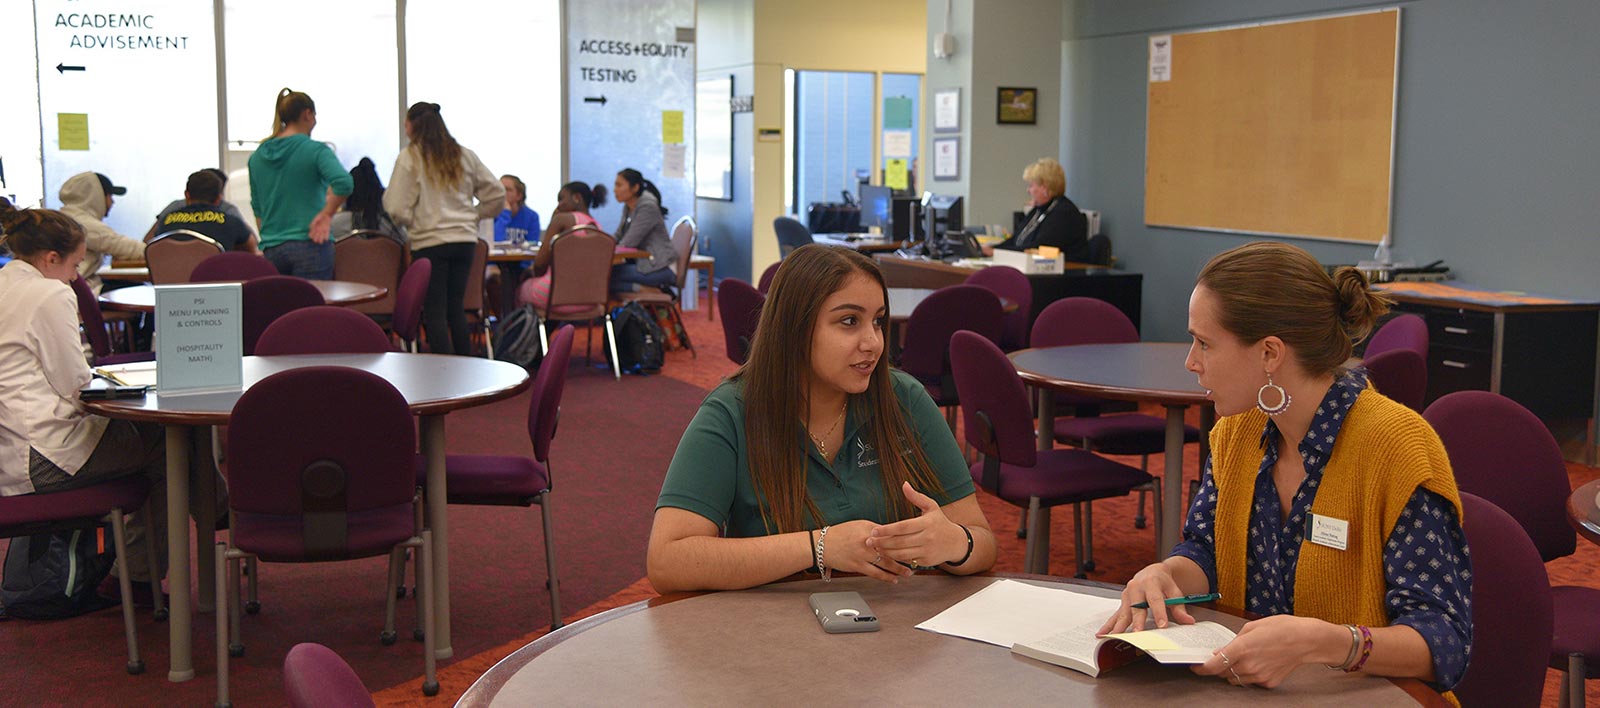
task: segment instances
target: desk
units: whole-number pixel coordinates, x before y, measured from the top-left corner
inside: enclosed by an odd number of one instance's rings
[[[1569,498],[1568,509],[1569,520],[1580,536],[1596,544],[1600,544],[1600,479],[1580,486],[1572,492]]]
[[[381,299],[389,292],[387,288],[360,282],[311,280],[310,283],[318,289],[327,304],[343,306],[369,302]],[[153,285],[141,285],[102,292],[98,299],[103,309],[111,310],[150,313],[155,311],[155,290]]]
[[[1032,286],[1033,298],[1029,320],[1033,321],[1045,307],[1059,299],[1076,296],[1096,298],[1112,304],[1128,316],[1137,329],[1141,322],[1142,298],[1142,275],[1093,265],[1068,263],[1063,274],[1027,276]],[[937,288],[963,283],[976,269],[923,259],[915,259],[879,253],[874,257],[884,275],[888,287]]]
[[[273,373],[309,366],[335,365],[361,369],[383,377],[403,394],[413,414],[421,416],[421,448],[427,464],[426,493],[428,523],[433,532],[437,658],[451,657],[449,568],[444,416],[453,410],[491,403],[516,395],[530,385],[527,372],[515,364],[461,356],[399,353],[247,357],[243,358],[244,389]],[[107,417],[164,424],[166,428],[169,574],[172,608],[169,622],[170,682],[193,679],[190,596],[188,501],[188,447],[194,427],[226,425],[242,391],[85,402],[88,412]],[[214,533],[214,515],[205,515],[197,524],[203,542],[199,556],[201,601],[208,599],[216,570],[208,534]]]
[[[146,283],[150,281],[149,268],[144,266],[131,267],[120,267],[102,268],[97,274],[104,280]]]
[[[917,306],[930,295],[936,291],[935,289],[890,287],[888,291],[888,305],[891,322],[898,324],[902,324],[907,321]],[[1018,309],[1018,304],[1007,298],[999,297],[1003,313],[1012,313]]]
[[[1205,459],[1207,436],[1216,415],[1205,390],[1199,386],[1196,377],[1183,367],[1189,344],[1140,342],[1123,344],[1103,344],[1027,349],[1009,355],[1023,381],[1042,390],[1038,422],[1039,449],[1050,449],[1054,440],[1054,390],[1117,400],[1159,403],[1166,408],[1163,485],[1163,516],[1159,547],[1170,550],[1179,541],[1183,514],[1181,490],[1183,472],[1184,414],[1189,405],[1201,405],[1201,460]]]
[[[1270,701],[1294,705],[1445,705],[1441,697],[1416,680],[1386,680],[1304,665],[1273,691],[1235,687],[1218,678],[1194,676],[1187,668],[1140,661],[1096,678],[1012,654],[1004,647],[918,630],[913,627],[996,580],[993,576],[961,577],[927,573],[904,578],[895,586],[860,577],[776,583],[744,591],[671,595],[615,609],[565,626],[516,651],[480,677],[457,702],[458,707],[549,705],[655,705],[742,706],[792,703],[814,705],[1136,705],[1235,706],[1246,701]],[[808,606],[808,594],[823,591],[858,591],[880,619],[880,632],[834,635],[822,632]],[[1093,594],[1113,596],[1120,590],[1103,584],[1031,576],[1023,579],[1043,585],[1068,585]],[[1196,618],[1213,620],[1238,630],[1244,619],[1192,605]]]
[[[499,244],[490,246],[488,261],[492,263],[516,263],[533,260],[537,257],[539,250],[539,244],[532,244],[528,248],[519,248]],[[612,261],[613,265],[619,264],[628,260],[647,258],[651,255],[647,251],[620,246],[615,247],[615,253]]]
[[[830,233],[819,233],[813,235],[814,242],[818,244],[848,248],[867,254],[892,252],[909,245],[909,241],[899,241],[885,235]]]

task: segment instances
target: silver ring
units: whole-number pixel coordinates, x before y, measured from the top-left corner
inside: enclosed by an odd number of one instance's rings
[[[1224,652],[1219,651],[1218,654],[1224,662],[1226,666],[1231,666],[1231,661]]]
[[[875,553],[875,558],[870,562],[875,566],[881,559],[881,553]]]

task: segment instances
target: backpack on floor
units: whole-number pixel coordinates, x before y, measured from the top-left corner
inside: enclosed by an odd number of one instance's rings
[[[615,364],[622,373],[646,374],[659,372],[664,362],[663,344],[666,334],[638,302],[630,302],[613,310],[612,314],[613,326],[616,336],[616,347],[620,361]],[[610,350],[608,346],[606,357],[610,358]]]
[[[4,564],[3,578],[0,582],[0,602],[6,617],[39,620],[68,618],[116,605],[115,601],[99,597],[97,587],[115,565],[115,552],[105,537],[110,534],[101,529],[81,529],[14,538],[9,545]]]
[[[531,369],[536,367],[543,354],[538,333],[539,318],[531,304],[524,304],[508,314],[497,323],[494,334],[496,344],[495,359]]]

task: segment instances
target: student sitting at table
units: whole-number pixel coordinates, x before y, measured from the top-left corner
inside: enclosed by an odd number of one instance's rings
[[[58,195],[63,206],[60,212],[78,223],[86,235],[87,251],[76,270],[97,294],[101,289],[101,280],[98,275],[105,256],[110,255],[115,259],[142,260],[144,256],[144,244],[135,238],[121,234],[103,221],[114,205],[114,196],[126,194],[127,188],[113,184],[105,175],[93,172],[83,172],[70,177],[62,184]]]
[[[648,578],[659,592],[749,588],[815,568],[825,580],[837,569],[893,583],[916,567],[937,567],[958,576],[985,571],[993,565],[997,546],[977,499],[967,463],[938,409],[919,381],[890,367],[885,355],[886,287],[876,263],[853,250],[812,244],[795,250],[782,262],[766,301],[747,363],[708,395],[680,440],[658,500],[647,556]]]
[[[245,224],[253,238],[255,235],[254,225],[246,219],[236,205],[224,197],[229,179],[228,173],[218,168],[203,168],[200,172],[206,172],[216,177],[220,184],[218,201],[216,207],[230,219]],[[164,230],[163,226],[169,214],[185,207],[190,203],[187,197],[172,201],[159,212],[144,238],[147,243]]]
[[[216,175],[221,171],[208,169],[192,173],[185,184],[185,199],[178,208],[165,209],[146,237],[146,243],[159,234],[178,229],[192,230],[216,241],[226,250],[233,251],[257,252],[257,237],[246,225],[237,210],[223,209],[221,195],[225,181]]]
[[[499,242],[508,242],[515,243],[527,241],[531,235],[536,241],[540,232],[540,215],[526,205],[526,184],[515,175],[506,174],[500,178],[505,191],[505,207],[494,220],[494,241]]]
[[[610,289],[614,292],[630,292],[652,287],[662,288],[675,284],[676,276],[669,268],[675,261],[675,254],[665,222],[668,210],[662,202],[659,189],[635,169],[628,168],[617,173],[612,194],[624,207],[623,218],[615,234],[619,246],[647,251],[649,258],[630,260],[613,266],[610,278]]]
[[[598,183],[592,187],[580,181],[573,181],[562,186],[558,192],[557,205],[546,229],[540,238],[541,243],[548,244],[558,235],[578,226],[595,226],[597,222],[590,216],[589,209],[604,206],[608,190]],[[533,276],[523,281],[518,289],[517,300],[519,304],[532,304],[536,311],[543,313],[548,299],[551,277],[549,266],[553,257],[553,249],[541,248],[534,261]]]
[[[353,182],[353,188],[343,205],[343,209],[334,215],[331,222],[330,235],[335,240],[356,230],[366,230],[382,232],[403,243],[407,240],[406,230],[395,223],[384,209],[382,202],[385,189],[371,159],[365,156],[349,172]]]
[[[1122,594],[1122,606],[1105,624],[1101,634],[1143,627],[1151,617],[1157,626],[1194,621],[1181,605],[1166,608],[1164,598],[1218,591],[1224,605],[1262,615],[1195,671],[1241,685],[1277,686],[1300,664],[1316,664],[1381,676],[1419,678],[1447,691],[1463,677],[1472,643],[1470,562],[1461,523],[1461,504],[1449,460],[1438,436],[1419,415],[1368,386],[1363,370],[1344,370],[1354,342],[1364,338],[1389,305],[1354,268],[1342,267],[1331,278],[1308,252],[1286,244],[1260,241],[1219,254],[1203,268],[1189,303],[1189,330],[1194,339],[1186,364],[1209,393],[1221,418],[1210,435],[1211,450],[1179,544],[1168,559],[1137,572]]]

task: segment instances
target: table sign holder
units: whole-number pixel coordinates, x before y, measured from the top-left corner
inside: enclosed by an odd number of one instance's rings
[[[157,395],[177,395],[240,390],[243,384],[242,287],[237,283],[164,285],[155,287],[155,336],[157,356]]]

